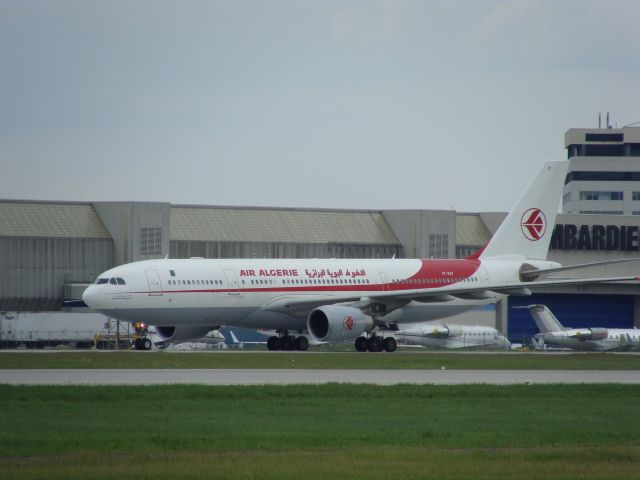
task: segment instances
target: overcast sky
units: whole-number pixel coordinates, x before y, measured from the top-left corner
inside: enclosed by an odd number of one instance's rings
[[[596,127],[598,112],[612,111],[612,122],[620,126],[640,120],[640,0],[335,1],[47,0],[0,0],[0,198],[59,200],[130,200],[196,204],[384,209],[455,209],[459,211],[507,211],[545,159],[565,159],[564,132],[572,127]]]

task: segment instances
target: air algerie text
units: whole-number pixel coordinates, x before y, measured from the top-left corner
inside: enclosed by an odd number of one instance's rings
[[[252,277],[256,276],[271,277],[279,276],[280,277],[298,277],[298,269],[272,269],[268,270],[264,269],[260,269],[256,274],[256,271],[251,269],[240,269],[240,277]]]

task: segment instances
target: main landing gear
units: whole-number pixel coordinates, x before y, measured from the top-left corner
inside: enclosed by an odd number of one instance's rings
[[[285,334],[281,336],[272,336],[267,339],[267,346],[268,350],[273,351],[279,350],[288,351],[307,351],[309,344],[308,339],[304,336],[295,337],[289,334]]]
[[[373,334],[368,337],[360,336],[355,340],[355,349],[359,352],[364,352],[368,351],[373,352],[380,352],[384,351],[389,352],[394,352],[397,347],[397,343],[394,337],[389,336],[385,338],[375,334]]]

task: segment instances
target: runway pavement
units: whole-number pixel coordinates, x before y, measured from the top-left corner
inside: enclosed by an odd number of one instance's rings
[[[603,383],[640,384],[640,371],[570,370],[332,370],[278,369],[2,369],[0,373],[0,384],[51,385],[150,385],[173,384],[228,385],[273,385],[343,383],[384,385],[405,384],[429,384],[444,385],[467,384],[483,384],[506,385],[510,384]]]

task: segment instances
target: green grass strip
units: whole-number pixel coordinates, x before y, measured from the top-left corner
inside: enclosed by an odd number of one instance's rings
[[[208,387],[200,386],[97,387],[0,386],[0,478],[111,478],[118,475],[133,478],[574,478],[636,478],[640,461],[640,385],[423,386],[405,385],[382,387],[331,384],[315,386]]]
[[[590,370],[640,370],[640,355],[601,353],[572,353],[564,354],[542,353],[517,353],[493,354],[440,352],[436,353],[420,352],[373,353],[251,352],[204,352],[182,353],[176,352],[88,351],[84,352],[16,352],[0,353],[0,369],[35,368],[236,368],[287,368],[310,369],[440,369],[444,366],[448,369],[545,369]]]

